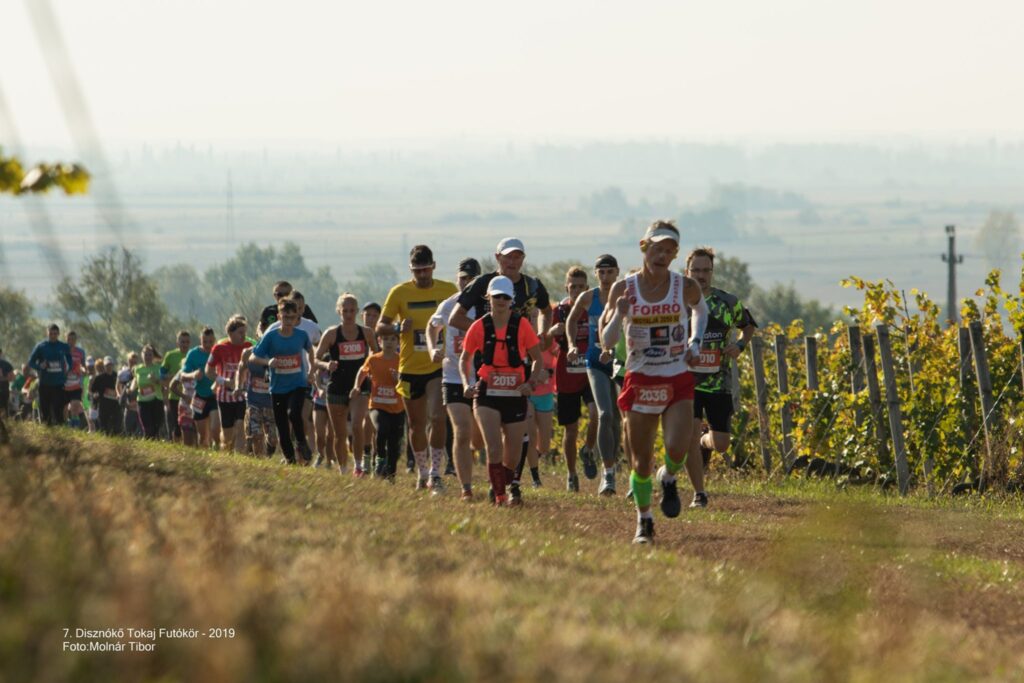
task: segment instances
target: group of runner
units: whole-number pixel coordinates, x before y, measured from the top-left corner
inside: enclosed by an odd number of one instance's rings
[[[527,252],[521,239],[505,238],[496,246],[496,270],[485,274],[474,257],[460,260],[454,283],[435,277],[435,258],[429,246],[417,245],[410,251],[410,280],[392,287],[382,307],[342,293],[335,306],[340,322],[323,330],[300,294],[286,281],[274,285],[275,303],[263,311],[252,339],[246,318],[233,315],[220,335],[208,326],[195,346],[187,330],[178,334],[177,347],[161,355],[149,344],[117,374],[111,358],[94,361],[77,345],[73,332],[63,342],[54,324],[19,375],[0,359],[0,393],[11,383],[26,396],[36,386],[40,419],[48,424],[86,423],[111,434],[134,411],[145,437],[156,438],[164,424],[167,437],[209,449],[219,437],[219,448],[263,455],[280,449],[287,464],[314,463],[348,473],[351,453],[353,475],[395,478],[405,439],[417,488],[443,493],[446,458],[458,479],[463,500],[473,500],[474,451],[481,451],[493,504],[515,506],[523,504],[521,480],[528,465],[534,486],[540,486],[538,456],[549,450],[554,418],[562,428],[567,490],[579,491],[578,460],[587,479],[600,478],[598,494],[613,497],[618,491],[617,473],[624,459],[629,468],[629,491],[637,510],[637,544],[654,540],[652,497],[655,481],[661,489],[660,506],[665,517],[678,517],[682,507],[675,477],[685,468],[695,492],[691,508],[708,505],[703,473],[712,452],[728,450],[733,401],[730,362],[743,352],[757,325],[736,296],[712,287],[715,251],[701,246],[687,255],[684,275],[670,268],[679,255],[680,234],[671,222],[652,223],[640,240],[641,266],[623,277],[616,258],[606,253],[595,259],[593,288],[587,271],[577,265],[565,274],[565,297],[553,305],[544,283],[522,271]],[[584,406],[589,419],[582,446],[578,446]],[[664,450],[662,459],[654,453],[660,424]]]

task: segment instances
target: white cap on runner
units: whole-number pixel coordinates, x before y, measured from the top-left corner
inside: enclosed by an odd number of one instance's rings
[[[512,237],[501,239],[496,248],[496,253],[502,255],[506,255],[515,251],[519,251],[525,253],[525,248],[522,241],[518,238]]]
[[[499,294],[507,296],[514,299],[514,286],[512,282],[508,277],[502,276],[495,276],[490,282],[488,286],[487,293],[489,295]]]
[[[666,239],[670,239],[674,241],[678,244],[680,240],[679,231],[669,224],[661,222],[657,222],[649,226],[644,236],[644,240],[651,242],[658,242]]]

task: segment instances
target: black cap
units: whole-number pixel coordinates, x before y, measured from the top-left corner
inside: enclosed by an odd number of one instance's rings
[[[365,311],[369,309],[376,309],[378,312],[383,311],[381,305],[375,302],[369,302],[362,307],[362,310]]]
[[[478,261],[473,258],[465,258],[459,262],[458,271],[458,275],[461,276],[465,275],[471,278],[475,278],[481,274],[481,267]]]
[[[615,257],[609,254],[603,254],[597,258],[595,265],[595,269],[602,268],[618,268],[619,266]]]

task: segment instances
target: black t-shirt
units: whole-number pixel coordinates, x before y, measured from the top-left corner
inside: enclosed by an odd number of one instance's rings
[[[265,307],[260,316],[259,329],[261,332],[265,330],[278,320],[278,308],[276,303]],[[318,323],[317,319],[310,307],[306,304],[302,317],[306,318]]]
[[[116,382],[117,378],[115,374],[111,373],[102,373],[93,378],[89,385],[91,394],[104,398],[105,391],[116,391]],[[116,398],[112,399],[105,399],[117,402]]]
[[[512,311],[522,315],[533,322],[532,312],[537,309],[550,309],[549,295],[541,281],[523,274],[518,282],[514,283],[514,298]],[[496,272],[481,274],[469,284],[459,297],[458,302],[466,311],[475,310],[475,319],[479,319],[490,310],[489,302],[486,296],[487,288],[492,280],[500,274]]]
[[[13,372],[13,366],[7,361],[3,359],[0,359],[0,396],[9,396],[10,384],[8,379],[9,374]],[[0,410],[6,409],[6,405],[0,405]]]

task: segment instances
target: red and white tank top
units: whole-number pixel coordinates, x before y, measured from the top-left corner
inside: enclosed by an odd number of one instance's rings
[[[684,359],[689,337],[688,329],[689,315],[684,299],[684,276],[671,271],[668,292],[662,300],[655,302],[646,301],[641,294],[636,273],[626,278],[626,295],[630,304],[625,322],[625,331],[627,348],[626,373],[638,373],[651,376],[674,376],[688,371],[689,367]]]

